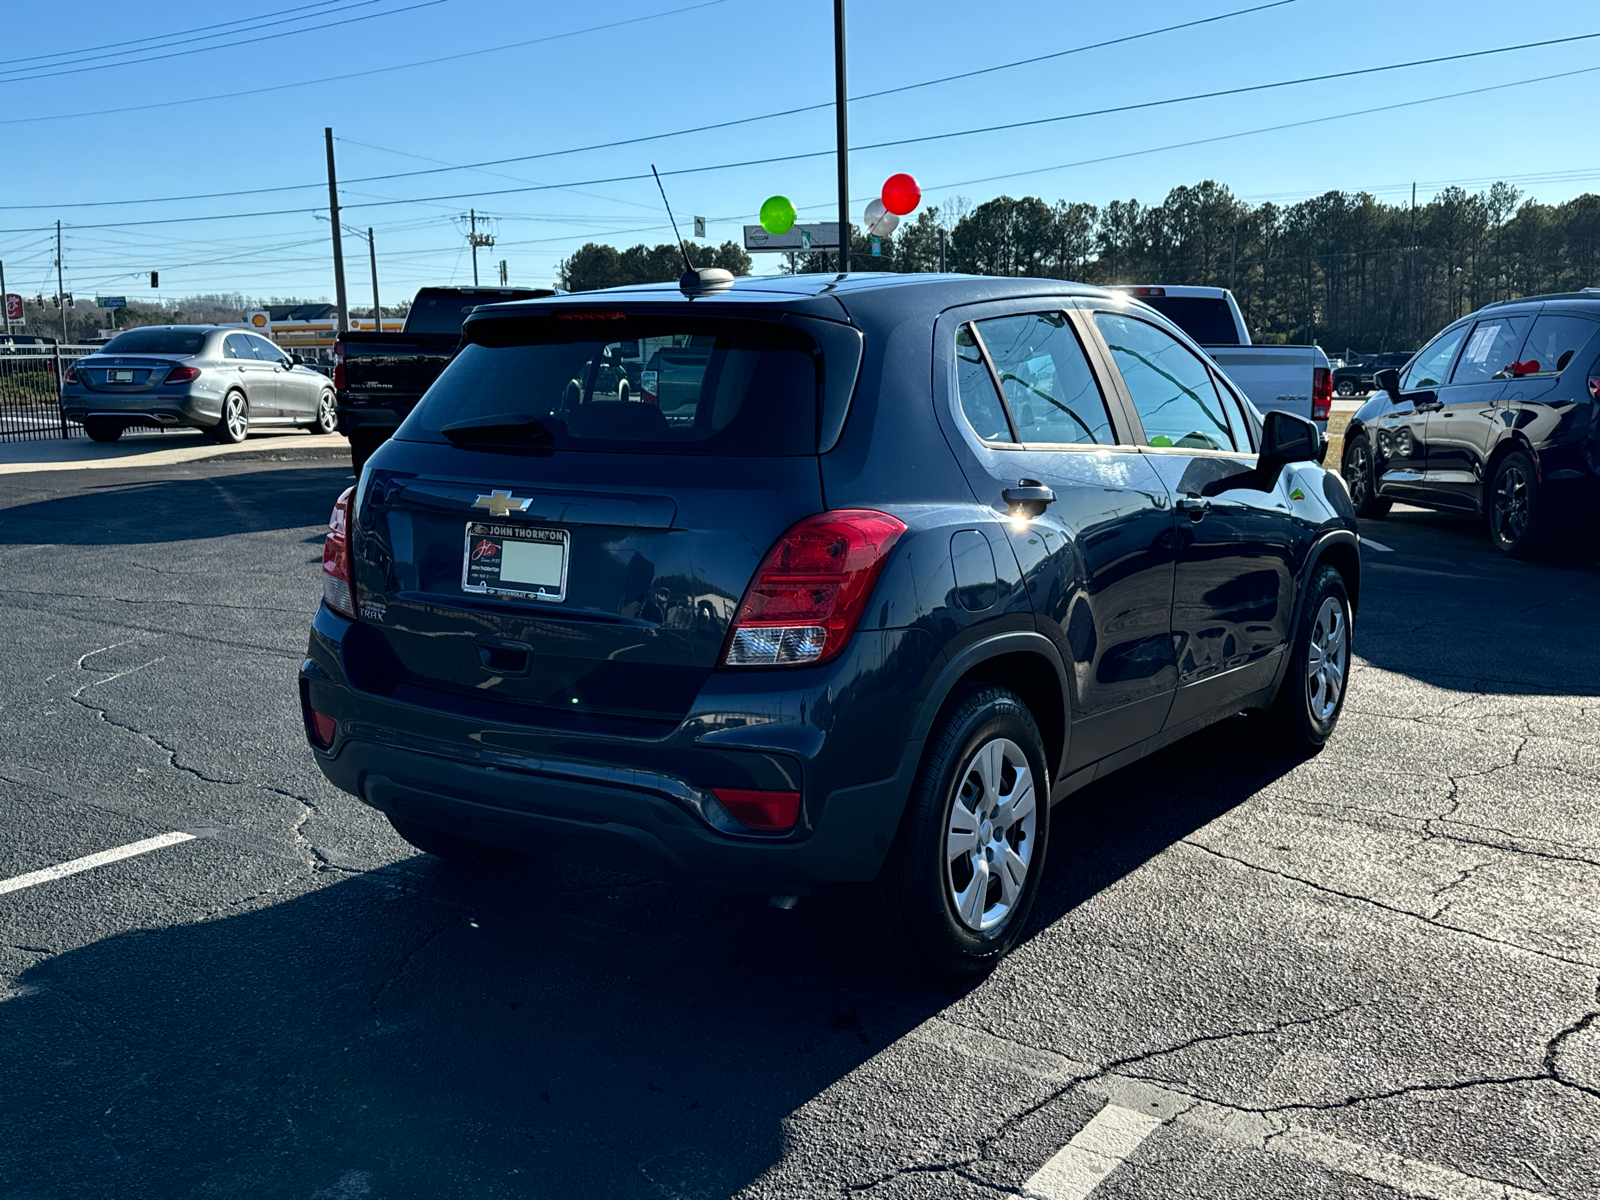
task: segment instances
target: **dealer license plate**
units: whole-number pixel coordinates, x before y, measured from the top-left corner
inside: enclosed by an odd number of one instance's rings
[[[130,383],[134,382],[134,372],[131,370],[112,369],[107,372],[108,382],[113,383]]]
[[[466,525],[462,588],[469,593],[514,596],[556,602],[564,601],[570,536],[567,530],[506,524],[474,520]]]

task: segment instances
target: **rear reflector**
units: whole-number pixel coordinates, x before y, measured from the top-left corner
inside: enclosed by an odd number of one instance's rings
[[[805,518],[782,535],[765,556],[739,607],[723,657],[726,666],[804,665],[825,662],[841,653],[855,629],[886,558],[906,526],[895,517],[873,510],[835,510]]]
[[[1313,371],[1312,406],[1311,417],[1315,420],[1327,420],[1330,414],[1333,392],[1331,372],[1328,368],[1316,367]]]
[[[326,748],[331,747],[335,738],[337,730],[337,723],[334,719],[315,710],[311,710],[311,720],[314,737],[319,746]]]
[[[323,552],[323,601],[330,609],[351,620],[355,620],[356,611],[350,553],[351,515],[354,487],[344,489],[335,505],[329,521],[329,531],[325,538]]]
[[[800,796],[798,792],[725,789],[713,789],[716,797],[735,819],[750,828],[765,831],[788,831],[797,821]]]
[[[192,366],[177,366],[172,368],[163,380],[163,384],[177,384],[190,382],[198,377],[201,373],[200,369]]]

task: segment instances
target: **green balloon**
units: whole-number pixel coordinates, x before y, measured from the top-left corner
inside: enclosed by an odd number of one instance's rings
[[[786,196],[776,195],[767,199],[760,208],[760,224],[769,234],[780,235],[789,232],[793,227],[797,218],[797,213],[794,205]]]

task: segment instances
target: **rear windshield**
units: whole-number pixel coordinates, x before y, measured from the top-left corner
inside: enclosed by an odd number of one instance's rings
[[[599,318],[577,314],[474,321],[471,337],[396,434],[405,440],[466,443],[445,433],[455,423],[472,422],[507,427],[504,445],[479,435],[470,446],[476,449],[559,449],[690,455],[771,457],[816,454],[823,373],[822,350],[806,333],[773,323],[719,318]]]
[[[1140,296],[1141,300],[1165,316],[1201,345],[1239,345],[1240,341],[1232,311],[1223,298],[1167,296]]]
[[[501,292],[496,291],[476,294],[453,293],[440,295],[423,294],[416,297],[404,323],[403,332],[431,334],[459,334],[466,315],[475,307],[548,293],[526,292]]]
[[[120,354],[174,354],[193,355],[200,351],[208,332],[203,330],[153,328],[140,328],[123,333],[113,338],[102,348],[101,353]]]

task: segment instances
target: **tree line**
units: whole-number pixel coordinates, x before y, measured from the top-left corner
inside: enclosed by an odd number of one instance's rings
[[[1451,320],[1495,300],[1600,285],[1600,195],[1586,194],[1559,205],[1539,203],[1503,181],[1477,193],[1450,186],[1425,202],[1386,203],[1365,192],[1332,191],[1292,205],[1246,203],[1221,184],[1211,180],[1172,189],[1159,205],[1121,199],[1102,205],[1002,196],[973,207],[963,199],[923,208],[876,247],[852,226],[852,267],[859,270],[928,271],[946,268],[961,273],[1057,278],[1086,282],[1221,286],[1233,289],[1255,340],[1264,343],[1318,343],[1331,349],[1364,352],[1414,349]],[[616,283],[675,279],[681,269],[672,245],[623,251],[589,244],[561,264],[562,286],[574,291],[615,284],[590,281],[602,275]],[[833,271],[835,254],[816,252],[776,266],[801,271]],[[708,264],[747,274],[750,259],[731,241]],[[590,263],[617,264],[595,272]]]

